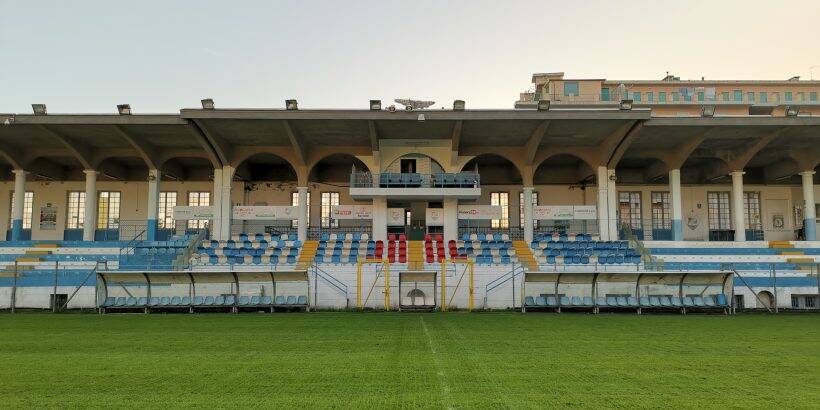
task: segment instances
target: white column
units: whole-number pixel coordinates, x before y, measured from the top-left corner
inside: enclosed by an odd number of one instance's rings
[[[520,222],[523,224],[523,233],[525,242],[530,243],[533,241],[533,206],[532,202],[533,194],[533,187],[523,187],[523,221]]]
[[[308,212],[307,199],[308,187],[297,187],[298,203],[298,230],[297,232],[298,240],[303,242],[307,240],[308,222],[309,217]]]
[[[458,199],[454,198],[446,198],[443,200],[444,216],[444,223],[443,227],[444,233],[444,239],[445,243],[449,243],[450,240],[457,240],[458,236]]]
[[[160,184],[161,172],[157,169],[150,169],[148,175],[148,191],[147,198],[148,202],[147,207],[147,216],[146,239],[153,242],[157,238],[158,220],[158,215]]]
[[[220,194],[222,189],[222,168],[214,168],[213,185],[213,192],[211,206],[212,204],[214,214],[209,226],[210,230],[211,239],[218,240],[221,236],[221,216],[222,210],[221,199],[222,199]]]
[[[671,217],[672,239],[676,241],[683,241],[682,210],[681,179],[680,169],[674,169],[669,171],[669,176],[671,211]]]
[[[597,211],[600,240],[605,241],[609,240],[608,211],[608,196],[607,192],[608,186],[608,175],[607,168],[604,166],[597,167],[596,179],[597,191],[598,195],[597,200]]]
[[[83,236],[83,241],[94,241],[97,222],[97,201],[98,199],[96,185],[98,171],[88,169],[83,171],[85,175],[85,206],[84,213]]]
[[[608,186],[607,190],[608,214],[607,218],[608,220],[609,240],[618,240],[618,224],[617,215],[618,203],[616,183],[616,175],[614,169],[607,169],[607,178]]]
[[[373,240],[379,241],[377,240],[387,241],[387,200],[383,197],[373,197],[373,219],[372,223],[373,235]]]
[[[223,166],[220,178],[221,180],[220,190],[218,193],[221,208],[220,215],[220,229],[219,240],[228,240],[231,236],[232,212],[232,199],[231,195],[232,191],[232,184],[234,172],[234,168],[226,165],[227,166]]]
[[[744,205],[743,196],[743,176],[745,172],[739,170],[731,171],[732,183],[732,207],[731,211],[735,234],[735,241],[739,241],[742,242],[746,240],[745,235]]]
[[[15,241],[23,239],[22,238],[25,192],[25,187],[27,171],[19,169],[15,169],[13,172],[15,177],[14,192],[14,198],[12,218],[12,231],[11,240]]]
[[[804,236],[806,241],[816,241],[816,213],[814,191],[813,176],[815,172],[814,170],[801,172],[804,203]]]

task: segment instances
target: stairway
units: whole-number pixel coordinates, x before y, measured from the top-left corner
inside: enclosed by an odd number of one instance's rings
[[[516,256],[518,260],[527,271],[536,271],[539,269],[538,265],[530,248],[526,242],[522,240],[514,240],[513,243],[513,248],[515,251]]]
[[[769,248],[778,249],[793,249],[794,247],[791,243],[790,241],[770,241],[768,242],[768,246]]]
[[[407,256],[408,270],[424,270],[424,245],[423,241],[407,241]]]
[[[786,263],[791,263],[798,264],[797,270],[805,270],[812,271],[816,260],[812,257],[806,257],[805,252],[801,250],[796,250],[791,242],[787,241],[769,241],[768,246],[773,249],[785,249],[778,252],[778,255],[786,256]]]
[[[318,241],[314,240],[306,240],[303,244],[297,260],[296,267],[297,270],[306,270],[312,265],[316,255],[318,247]]]

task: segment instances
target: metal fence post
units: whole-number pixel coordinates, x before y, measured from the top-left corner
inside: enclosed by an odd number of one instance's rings
[[[55,261],[54,275],[54,279],[53,292],[51,298],[52,308],[52,312],[56,314],[57,308],[57,303],[56,299],[58,283],[58,277],[59,261]]]

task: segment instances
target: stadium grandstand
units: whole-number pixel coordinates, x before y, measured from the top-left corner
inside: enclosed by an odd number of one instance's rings
[[[794,78],[783,81],[684,81],[670,75],[659,81],[567,80],[562,73],[533,74],[534,90],[522,93],[514,109],[472,110],[458,99],[450,109],[396,108],[372,99],[366,109],[304,109],[291,99],[280,109],[217,109],[213,100],[169,114],[142,114],[123,103],[116,114],[53,114],[37,103],[32,114],[0,114],[0,199],[0,228],[7,233],[0,245],[0,309],[99,309],[103,311],[280,311],[326,309],[520,309],[524,311],[731,312],[742,309],[819,309],[816,172],[820,162],[820,82]]]

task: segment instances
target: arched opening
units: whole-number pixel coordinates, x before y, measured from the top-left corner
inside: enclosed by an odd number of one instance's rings
[[[535,171],[533,180],[535,185],[579,185],[584,188],[585,184],[594,182],[595,171],[581,158],[571,154],[559,154],[547,158],[539,164]]]
[[[481,200],[484,204],[500,206],[502,211],[502,219],[484,220],[459,220],[459,237],[468,234],[480,234],[484,233],[507,234],[515,238],[522,236],[518,206],[523,180],[520,170],[512,161],[500,155],[487,153],[474,157],[463,166],[461,172],[474,172],[479,174],[482,190],[484,194]]]
[[[366,164],[351,154],[338,153],[327,156],[316,162],[310,170],[308,176],[309,188],[307,196],[308,212],[308,234],[310,238],[319,239],[323,233],[331,234],[358,233],[372,235],[372,220],[363,220],[353,219],[339,220],[331,218],[331,208],[335,205],[351,205],[355,203],[349,195],[350,178],[352,172],[370,172]],[[298,198],[294,198],[294,205],[298,204]],[[360,204],[369,204],[367,201]]]
[[[294,195],[297,191],[297,172],[288,160],[275,154],[267,153],[258,153],[247,158],[238,165],[233,178],[234,184],[233,203],[239,202],[236,195],[237,181],[241,184],[241,203],[250,206],[291,206]],[[290,220],[242,220],[233,222],[231,226],[232,235],[244,233],[296,234],[296,227],[294,222]]]
[[[420,289],[416,288],[410,290],[406,295],[410,300],[410,305],[415,306],[423,306],[427,305],[426,300],[426,294]]]
[[[765,290],[758,292],[756,300],[756,307],[762,309],[773,309],[775,304],[774,295],[770,292]]]
[[[482,154],[473,158],[462,167],[462,172],[475,172],[481,174],[481,186],[492,185],[521,185],[523,181],[521,173],[517,166],[511,161],[501,155],[493,154]]]

